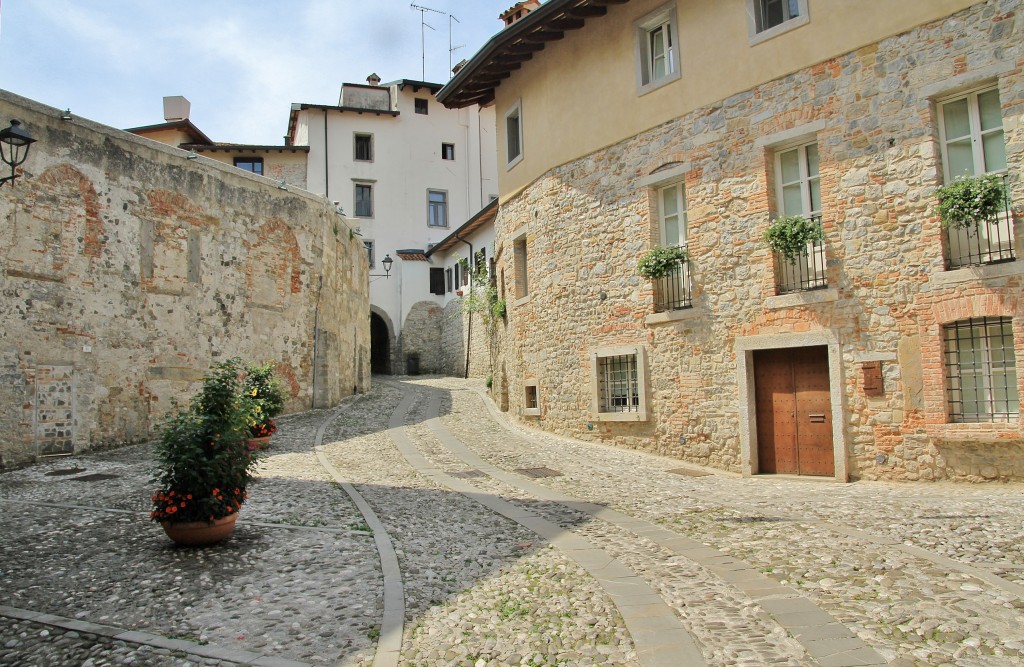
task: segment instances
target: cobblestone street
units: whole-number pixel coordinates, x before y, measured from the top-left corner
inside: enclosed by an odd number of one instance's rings
[[[485,396],[482,382],[445,378],[375,378],[374,390],[330,409],[283,417],[231,539],[206,549],[176,548],[148,518],[151,450],[146,445],[56,460],[0,475],[0,665],[157,665],[378,665],[600,665],[685,666],[1024,665],[1024,489],[1019,485],[839,483],[786,477],[742,478],[643,453],[559,438],[512,424]]]

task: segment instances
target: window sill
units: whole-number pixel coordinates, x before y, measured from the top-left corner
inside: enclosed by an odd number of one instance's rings
[[[507,162],[505,167],[506,171],[510,171],[523,160],[523,153],[521,152],[517,156],[510,161]]]
[[[637,90],[637,96],[641,97],[673,82],[681,79],[681,72],[677,71],[660,79],[644,84],[639,84]]]
[[[809,16],[805,13],[802,15],[791,19],[761,32],[750,35],[749,40],[749,46],[754,46],[774,38],[809,23]]]
[[[699,313],[692,307],[681,309],[656,313],[646,316],[645,323],[648,325],[657,325],[692,319],[699,317]]]
[[[619,412],[597,413],[592,416],[592,421],[613,422],[642,422],[647,421],[647,416],[645,411],[643,412]]]
[[[985,443],[995,443],[1021,439],[1024,435],[1019,421],[1004,422],[952,423],[926,425],[925,429],[928,436],[939,441]]]
[[[515,300],[511,303],[513,307],[518,307],[526,304],[531,301],[532,295],[528,295]]]
[[[769,310],[805,306],[830,302],[834,302],[838,300],[838,291],[835,287],[822,289],[768,297],[765,301],[765,308]]]
[[[524,408],[522,413],[524,417],[541,417],[541,408]]]
[[[986,265],[980,265],[938,272],[931,275],[929,282],[933,285],[941,285],[954,284],[977,280],[994,279],[1017,275],[1024,275],[1024,261],[1017,259],[1013,261]]]

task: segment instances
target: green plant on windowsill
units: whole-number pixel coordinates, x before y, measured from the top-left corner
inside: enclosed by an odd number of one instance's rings
[[[678,246],[655,246],[640,259],[637,266],[637,273],[644,278],[651,280],[662,278],[672,273],[683,262],[687,260],[688,255],[686,249]]]
[[[764,241],[773,252],[782,256],[789,261],[793,261],[806,252],[809,244],[821,242],[824,238],[824,233],[819,220],[812,219],[797,215],[779,217],[770,224],[763,237]]]
[[[959,176],[950,184],[940,188],[936,192],[939,199],[938,210],[942,226],[948,228],[975,230],[983,223],[998,223],[998,216],[1005,206],[1006,200],[1006,191],[1002,177],[993,174],[978,176]]]

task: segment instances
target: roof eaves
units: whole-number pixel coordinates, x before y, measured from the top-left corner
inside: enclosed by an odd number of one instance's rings
[[[461,240],[461,237],[467,233],[475,231],[485,224],[494,220],[498,207],[498,200],[494,199],[458,228],[442,240],[426,251],[426,256],[430,257],[434,252],[448,249],[452,245],[456,242]]]

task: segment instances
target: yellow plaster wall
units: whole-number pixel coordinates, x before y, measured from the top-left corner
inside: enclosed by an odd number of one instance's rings
[[[638,98],[633,22],[667,4],[662,0],[635,0],[621,6],[610,6],[606,16],[588,20],[583,30],[565,32],[564,39],[551,42],[496,89],[500,191],[504,200],[550,168],[614,143],[691,111],[798,70],[972,6],[977,0],[808,0],[809,23],[755,45],[750,46],[746,0],[676,0],[681,78]],[[518,100],[522,100],[523,160],[511,169],[505,169],[505,112]]]

